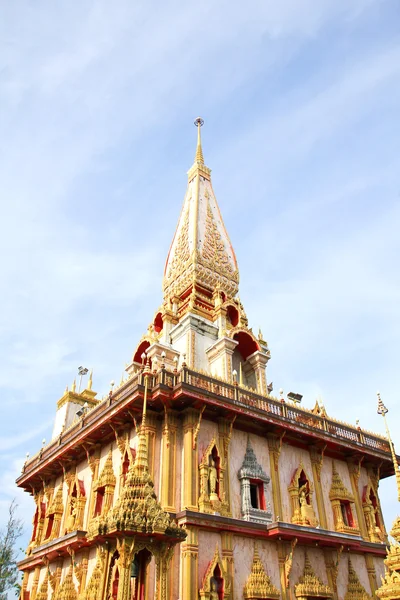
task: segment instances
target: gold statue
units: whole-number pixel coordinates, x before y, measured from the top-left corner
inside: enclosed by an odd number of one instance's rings
[[[70,503],[70,514],[67,520],[66,524],[66,528],[67,532],[69,532],[74,531],[76,518],[77,514],[76,498],[72,496]]]
[[[210,492],[210,500],[214,500],[218,499],[217,491],[218,475],[217,469],[215,465],[215,462],[211,456],[210,455],[211,460],[210,461],[208,476]]]

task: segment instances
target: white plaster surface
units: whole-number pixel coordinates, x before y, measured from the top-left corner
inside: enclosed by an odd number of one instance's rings
[[[382,577],[383,579],[385,575],[385,566],[382,558],[377,557],[373,557],[373,562],[375,569],[376,573],[376,577],[378,586],[380,586],[382,581]]]

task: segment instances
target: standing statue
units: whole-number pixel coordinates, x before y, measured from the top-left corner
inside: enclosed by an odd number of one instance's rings
[[[219,600],[218,585],[218,584],[217,580],[213,577],[212,576],[210,583],[210,600]]]
[[[215,463],[215,462],[211,456],[210,459],[211,457],[209,468],[208,476],[210,492],[210,500],[213,499],[218,499],[217,491],[218,475],[217,469]]]
[[[70,514],[67,520],[66,524],[66,528],[67,532],[69,532],[74,531],[76,518],[77,514],[76,498],[72,496],[70,503]]]

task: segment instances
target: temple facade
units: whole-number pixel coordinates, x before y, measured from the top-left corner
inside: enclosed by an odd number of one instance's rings
[[[200,136],[201,119],[196,119],[198,138],[194,163],[188,173],[188,184],[182,210],[166,262],[163,283],[163,300],[142,338],[136,341],[125,379],[100,400],[92,389],[91,375],[84,390],[68,389],[57,403],[53,439],[37,455],[27,460],[16,483],[34,497],[36,507],[30,543],[19,567],[23,571],[22,600],[180,600],[299,599],[366,600],[374,597],[384,574],[387,536],[378,494],[379,480],[394,473],[388,439],[335,420],[318,401],[312,409],[301,407],[299,393],[275,397],[266,372],[271,353],[261,331],[254,333],[238,295],[239,279],[238,264],[213,191],[210,169],[205,165]]]

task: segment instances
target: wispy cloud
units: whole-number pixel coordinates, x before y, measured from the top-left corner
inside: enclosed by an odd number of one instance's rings
[[[392,6],[379,0],[314,0],[254,1],[245,7],[228,1],[201,4],[124,2],[112,7],[104,0],[76,3],[7,3],[0,26],[0,161],[2,234],[0,238],[3,292],[0,299],[0,379],[4,448],[10,455],[3,478],[8,502],[22,454],[39,442],[66,384],[70,384],[79,363],[95,367],[95,388],[104,393],[111,378],[117,378],[161,300],[162,266],[177,218],[193,151],[190,120],[200,112],[206,119],[204,147],[221,207],[238,255],[242,278],[241,293],[251,324],[261,325],[273,351],[269,371],[277,386],[302,391],[308,404],[320,393],[338,417],[354,419],[362,412],[367,427],[376,423],[362,407],[378,384],[390,399],[397,394],[398,318],[399,285],[396,258],[399,253],[398,123],[400,51]],[[400,415],[395,405],[390,414],[397,425]]]

